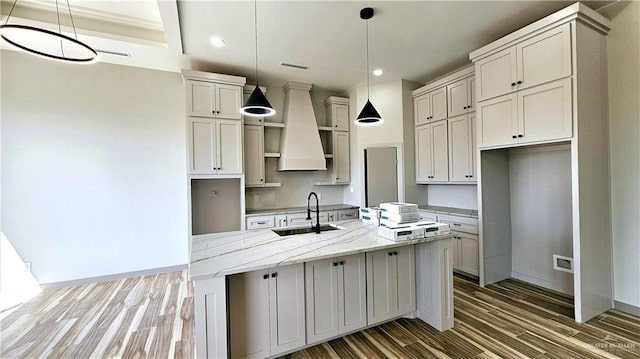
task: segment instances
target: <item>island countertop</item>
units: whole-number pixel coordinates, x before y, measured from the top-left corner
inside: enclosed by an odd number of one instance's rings
[[[312,233],[287,236],[279,236],[270,229],[224,233],[198,237],[192,241],[189,275],[191,279],[202,279],[222,276],[334,257],[408,245],[452,237],[448,234],[429,238],[406,241],[396,242],[377,236],[377,226],[365,224],[358,220],[350,220],[334,223],[342,229],[323,232],[319,234]]]

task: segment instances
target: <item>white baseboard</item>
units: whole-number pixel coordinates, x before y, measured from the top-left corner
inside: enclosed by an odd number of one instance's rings
[[[638,316],[640,317],[640,307],[625,303],[617,301],[614,301],[614,308],[617,310],[633,315]]]
[[[572,286],[565,286],[559,283],[552,282],[532,276],[512,271],[511,276],[512,278],[537,285],[541,287],[549,289],[558,292],[573,296],[574,292]]]
[[[169,272],[180,271],[188,268],[188,264],[156,268],[137,271],[113,274],[109,275],[85,278],[67,281],[44,283],[40,283],[41,289],[48,289],[80,285],[98,282],[103,282],[117,280],[134,277]]]

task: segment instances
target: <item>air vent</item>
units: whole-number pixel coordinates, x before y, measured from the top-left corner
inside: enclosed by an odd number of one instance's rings
[[[290,63],[280,62],[281,67],[282,66],[289,67],[293,68],[306,70],[310,68],[309,67],[304,65],[292,64]]]

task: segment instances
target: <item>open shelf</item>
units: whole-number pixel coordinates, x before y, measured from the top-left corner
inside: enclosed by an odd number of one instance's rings
[[[284,128],[285,127],[284,123],[276,122],[266,122],[265,120],[264,125],[264,127],[280,128]]]
[[[333,158],[333,154],[324,154],[325,159],[331,159]]]
[[[326,131],[330,132],[333,131],[332,127],[324,126],[318,126],[318,130],[321,131]]]

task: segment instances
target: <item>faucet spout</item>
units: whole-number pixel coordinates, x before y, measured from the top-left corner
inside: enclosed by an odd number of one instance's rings
[[[316,210],[315,208],[316,216],[316,223],[315,227],[312,223],[312,229],[314,229],[316,234],[320,234],[319,210],[319,202],[317,194],[314,192],[310,192],[308,196],[307,211],[307,220],[311,220],[311,213],[312,211],[310,207],[310,201],[312,196],[315,197],[316,203]]]

